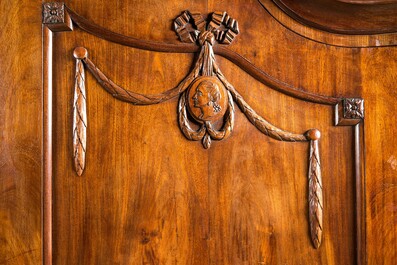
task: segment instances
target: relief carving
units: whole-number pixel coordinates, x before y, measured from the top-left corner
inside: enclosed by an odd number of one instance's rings
[[[44,24],[48,24],[63,23],[64,21],[64,3],[60,2],[51,2],[47,3],[43,3],[43,22]]]
[[[200,52],[193,69],[176,87],[159,94],[147,95],[136,93],[119,86],[111,80],[89,59],[85,48],[81,47],[76,48],[74,53],[76,60],[76,75],[73,134],[74,152],[74,159],[77,172],[80,176],[85,165],[86,139],[87,122],[85,100],[84,72],[83,63],[103,87],[108,92],[115,98],[137,105],[147,105],[160,103],[179,96],[178,109],[178,118],[179,126],[183,134],[188,140],[201,141],[205,149],[210,148],[213,140],[223,140],[230,136],[234,128],[235,102],[250,122],[262,133],[276,140],[294,142],[310,142],[308,182],[309,188],[309,220],[311,237],[314,247],[318,248],[321,243],[323,227],[323,202],[320,159],[318,141],[320,137],[320,131],[316,129],[311,129],[301,134],[292,133],[278,128],[255,112],[222,73],[216,61],[213,47],[220,44],[230,45],[239,33],[238,23],[225,12],[216,12],[211,15],[208,24],[199,13],[193,13],[186,11],[174,20],[174,29],[182,42],[194,43],[200,47]],[[357,102],[350,102],[353,110]],[[361,115],[357,109],[353,115]]]
[[[42,23],[47,27],[50,29],[55,32],[65,31],[69,31],[73,29],[73,24],[68,12],[66,12],[66,7],[64,3],[62,2],[50,2],[46,3],[42,3]]]
[[[178,112],[179,116],[179,123],[181,130],[189,140],[201,140],[205,149],[210,148],[212,140],[221,140],[229,137],[233,129],[234,123],[234,108],[233,99],[225,84],[218,76],[219,71],[215,60],[215,56],[212,47],[216,42],[230,44],[239,31],[237,22],[229,16],[226,12],[220,13],[213,13],[210,21],[206,25],[201,15],[197,13],[192,14],[188,11],[184,11],[179,17],[175,19],[174,28],[181,41],[196,43],[202,47],[197,61],[199,69],[198,75],[185,92],[180,95]],[[201,125],[198,131],[194,131],[189,124],[189,120],[186,114],[186,107],[196,123]],[[225,121],[219,130],[213,126],[221,120]]]
[[[316,249],[320,246],[321,242],[322,235],[323,229],[323,203],[322,186],[322,182],[320,166],[320,160],[318,144],[318,140],[313,140],[310,144],[309,167],[309,172],[308,176],[309,182],[309,216],[311,235],[312,241]],[[313,131],[313,139],[320,137],[320,131]]]
[[[75,84],[74,89],[73,112],[73,156],[75,169],[77,174],[81,176],[85,167],[86,144],[87,136],[87,123],[86,100],[85,79],[85,75],[84,66],[82,62],[82,59],[87,57],[87,53],[86,49],[82,48],[76,48],[74,52],[74,56],[76,59],[76,65]]]
[[[335,106],[335,124],[338,125],[355,125],[362,121],[364,118],[364,100],[360,98],[345,98]]]
[[[189,100],[188,108],[193,117],[199,122],[208,121],[215,121],[225,113],[226,105],[226,91],[222,84],[216,78],[208,77],[202,77],[196,79],[192,84],[189,89],[187,93],[187,97]]]
[[[357,98],[347,98],[343,101],[344,107],[344,118],[351,119],[363,119],[364,117],[364,103],[363,99]]]

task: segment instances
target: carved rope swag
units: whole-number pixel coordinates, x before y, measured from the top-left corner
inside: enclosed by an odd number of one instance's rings
[[[309,182],[309,214],[311,237],[314,247],[318,248],[321,244],[323,221],[323,206],[322,187],[318,141],[320,137],[320,131],[316,129],[311,129],[302,134],[296,134],[281,130],[256,113],[230,83],[225,78],[217,64],[213,50],[213,46],[217,44],[229,45],[239,33],[238,22],[225,12],[214,12],[207,23],[200,14],[186,11],[174,20],[174,29],[182,42],[195,43],[201,47],[200,53],[192,71],[174,88],[159,94],[147,95],[136,93],[120,87],[103,74],[88,57],[87,49],[78,46],[73,52],[76,59],[76,68],[73,113],[73,127],[74,163],[76,171],[79,176],[83,173],[85,165],[87,118],[86,113],[86,100],[84,68],[83,63],[108,93],[117,99],[138,105],[147,105],[161,103],[179,95],[178,114],[179,127],[187,139],[195,141],[201,140],[205,149],[210,148],[212,140],[222,140],[230,136],[234,126],[234,101],[252,124],[264,134],[279,141],[300,142],[310,142],[308,182]],[[192,128],[191,123],[199,125],[197,131]]]

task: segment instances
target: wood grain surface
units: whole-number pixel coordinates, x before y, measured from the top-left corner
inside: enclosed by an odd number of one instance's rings
[[[187,140],[178,127],[177,97],[159,105],[134,106],[111,97],[90,73],[86,73],[87,116],[88,120],[86,165],[83,177],[77,177],[72,162],[73,144],[72,140],[73,98],[75,68],[74,47],[84,46],[89,50],[91,60],[117,84],[142,94],[157,94],[177,85],[189,72],[196,59],[195,54],[148,52],[102,40],[75,27],[74,32],[54,32],[52,127],[44,129],[52,134],[52,177],[52,231],[43,238],[53,237],[53,245],[43,251],[54,264],[234,264],[357,264],[356,249],[357,242],[353,127],[334,126],[333,107],[303,101],[278,92],[249,75],[229,60],[215,55],[225,77],[260,115],[284,130],[301,133],[309,128],[321,129],[320,148],[324,205],[322,243],[318,250],[313,247],[310,239],[307,170],[309,144],[280,142],[261,134],[236,106],[234,131],[228,139],[212,142],[210,149],[203,149],[201,143]],[[291,86],[304,89],[304,93],[319,94],[334,97],[361,97],[365,99],[365,118],[362,154],[364,160],[365,184],[365,259],[362,264],[393,264],[397,257],[397,192],[396,188],[397,162],[395,118],[397,95],[395,91],[397,50],[393,47],[371,48],[353,48],[358,47],[390,45],[395,41],[393,35],[354,36],[322,32],[304,25],[279,23],[283,11],[265,10],[259,1],[133,1],[90,1],[75,0],[64,2],[83,17],[114,32],[141,39],[179,45],[180,41],[172,29],[173,19],[187,9],[207,14],[216,11],[226,11],[239,22],[240,33],[229,47],[231,51],[240,54],[273,77]],[[43,136],[43,102],[47,104],[42,89],[42,60],[41,1],[1,1],[0,99],[4,106],[0,110],[1,151],[0,156],[0,264],[42,264],[41,201],[43,162],[49,159],[42,156]]]
[[[367,248],[368,264],[393,264],[397,258],[397,171],[396,165],[397,141],[395,137],[396,132],[395,119],[392,115],[397,109],[396,100],[395,81],[397,77],[396,71],[397,63],[395,59],[397,55],[397,50],[395,49],[368,49],[362,52],[361,63],[363,82],[363,89],[367,107],[366,111],[365,130],[366,189],[367,241]]]
[[[0,225],[0,264],[41,264],[41,179],[42,121],[42,95],[41,56],[42,52],[41,25],[41,1],[23,1],[19,2],[6,0],[0,2],[0,23],[3,27],[0,31],[0,120]]]
[[[379,1],[367,0],[363,1],[357,0],[308,0],[304,1],[282,0],[271,0],[275,3],[285,12],[296,20],[306,25],[326,31],[341,34],[357,35],[372,34],[391,33],[397,31],[397,2],[394,0]]]
[[[112,31],[93,22],[88,20],[80,15],[70,8],[65,7],[76,25],[81,29],[98,37],[116,43],[139,49],[161,52],[180,53],[194,53],[200,50],[199,46],[194,44],[178,44],[154,41],[150,41],[120,34],[116,32]],[[246,58],[235,52],[224,47],[224,45],[216,45],[214,48],[214,52],[231,61],[259,81],[279,91],[301,99],[308,100],[312,102],[332,105],[337,103],[340,99],[333,97],[310,93],[299,87],[292,86],[275,78],[256,66]],[[87,62],[87,66],[92,65],[88,60]],[[99,68],[93,71],[99,73]],[[106,83],[106,78],[100,81]],[[110,90],[117,90],[115,87]]]
[[[297,100],[268,88],[225,59],[217,58],[220,67],[228,80],[259,113],[285,130],[299,132],[316,127],[324,132],[320,144],[326,155],[323,160],[324,214],[323,245],[317,250],[312,246],[308,221],[308,143],[280,143],[263,135],[237,110],[233,135],[226,140],[213,142],[210,150],[204,150],[199,143],[187,141],[179,130],[177,115],[177,98],[158,105],[135,106],[116,100],[103,90],[92,75],[87,74],[87,113],[90,124],[87,137],[89,149],[84,178],[76,178],[70,159],[71,138],[70,119],[72,94],[70,89],[73,85],[73,62],[71,54],[75,46],[85,46],[90,52],[90,59],[116,83],[138,93],[156,94],[176,85],[186,76],[194,61],[193,54],[169,54],[144,51],[122,46],[99,39],[76,28],[74,32],[58,34],[54,42],[54,87],[55,93],[54,156],[54,264],[92,264],[112,262],[123,264],[259,264],[306,263],[350,264],[355,262],[354,191],[352,127],[333,127],[333,110],[331,106],[322,106]],[[239,21],[241,33],[230,47],[276,77],[298,87],[303,84],[309,92],[330,95],[360,94],[350,88],[358,87],[360,77],[354,62],[360,59],[354,51],[338,49],[311,42],[285,30],[255,2],[250,5],[248,14],[239,12],[244,1],[227,4],[197,2],[196,6],[184,3],[179,11],[165,2],[155,7],[170,12],[155,12],[152,3],[138,7],[147,16],[139,20],[132,14],[126,18],[129,22],[124,29],[124,34],[177,44],[177,36],[160,22],[176,18],[184,9],[195,10],[204,14],[215,10],[225,10]],[[104,3],[98,2],[98,13],[93,8],[73,6],[76,12],[100,16]],[[255,35],[256,22],[251,17],[257,17],[271,34]],[[344,73],[338,72],[330,61],[344,62]],[[312,67],[313,56],[325,61]],[[111,9],[109,17],[118,16],[117,9]],[[298,60],[303,70],[294,68],[294,60]],[[144,23],[153,20],[159,29]],[[111,25],[105,24],[107,28],[116,31]],[[315,50],[315,54],[301,52]],[[153,31],[160,35],[152,37]]]
[[[335,0],[297,1],[284,1],[291,4],[291,9],[283,4],[279,5],[275,3],[281,3],[281,0],[258,0],[266,11],[270,13],[274,18],[287,28],[304,37],[320,43],[342,47],[376,47],[395,46],[397,43],[397,31],[390,29],[390,33],[382,33],[383,27],[378,25],[379,20],[381,25],[383,20],[386,20],[386,24],[395,28],[396,16],[392,15],[388,16],[389,12],[394,13],[396,8],[396,3],[387,6],[381,5],[367,6],[347,4]],[[368,25],[374,31],[370,34],[366,34]],[[331,29],[336,26],[340,28],[341,32]],[[309,21],[304,19],[305,16],[308,16]],[[297,11],[298,15],[294,14],[293,10]],[[351,29],[345,32],[343,34],[344,29]],[[321,25],[315,22],[324,23]],[[371,9],[367,12],[365,9]],[[356,15],[351,15],[355,13],[359,13]],[[359,20],[357,17],[363,17]]]

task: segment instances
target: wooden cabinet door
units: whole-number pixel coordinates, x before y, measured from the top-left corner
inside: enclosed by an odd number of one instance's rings
[[[313,40],[281,25],[283,12],[272,3],[252,1],[128,1],[122,4],[116,1],[67,1],[66,5],[59,3],[43,3],[45,141],[44,196],[44,256],[46,264],[225,264],[359,264],[364,256],[362,145],[362,130],[360,123],[363,118],[362,81],[359,67],[361,51],[348,45],[361,45],[354,37],[341,38],[332,33],[316,33]],[[303,26],[297,22],[290,27]]]

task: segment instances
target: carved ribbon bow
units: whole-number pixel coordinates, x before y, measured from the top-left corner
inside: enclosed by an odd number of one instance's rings
[[[216,12],[212,13],[211,19],[207,24],[200,13],[185,11],[180,16],[175,19],[174,24],[174,28],[180,38],[181,42],[192,43],[196,43],[198,40],[201,46],[205,40],[209,41],[211,45],[214,43],[214,40],[221,44],[230,44],[239,33],[238,22],[234,19],[229,16],[226,12]],[[211,39],[213,35],[214,39]]]

